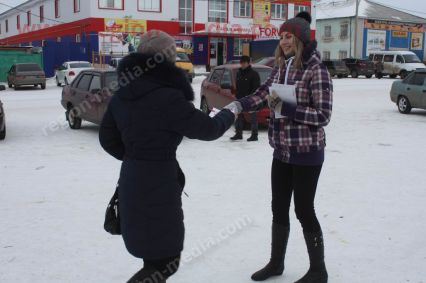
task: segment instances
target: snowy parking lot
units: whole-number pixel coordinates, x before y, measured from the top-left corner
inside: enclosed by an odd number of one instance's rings
[[[114,190],[121,164],[105,153],[98,143],[98,126],[84,122],[81,130],[70,130],[65,121],[64,110],[60,104],[61,89],[51,82],[45,90],[37,89],[7,90],[0,93],[7,117],[7,137],[0,145],[0,282],[33,283],[60,282],[124,282],[141,267],[141,262],[128,254],[120,237],[108,235],[103,229],[104,211]],[[320,180],[316,202],[317,214],[324,232],[326,261],[331,283],[379,283],[426,283],[426,220],[426,177],[424,173],[426,156],[426,110],[415,110],[409,115],[402,115],[390,100],[389,93],[393,79],[352,79],[334,79],[334,108],[331,124],[326,128],[327,139],[326,159]],[[219,140],[212,142],[184,140],[178,152],[178,157],[187,176],[186,192],[190,197],[183,196],[186,228],[185,248],[182,267],[169,281],[179,283],[238,283],[251,282],[250,275],[265,264],[270,252],[271,211],[270,174],[272,151],[268,144],[267,131],[263,129],[258,143],[230,142],[229,137],[234,133],[231,129]],[[267,282],[293,282],[302,276],[308,268],[308,258],[300,225],[292,212],[292,224],[284,276]],[[198,96],[195,103],[198,107],[202,77],[196,77],[193,86]]]

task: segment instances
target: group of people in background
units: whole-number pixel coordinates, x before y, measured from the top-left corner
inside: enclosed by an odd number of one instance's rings
[[[325,136],[324,128],[331,119],[333,84],[326,67],[322,64],[316,41],[311,39],[311,17],[306,11],[280,25],[280,40],[275,53],[275,66],[267,80],[261,84],[259,76],[250,66],[250,58],[243,57],[237,77],[237,100],[226,106],[215,116],[210,117],[193,106],[194,92],[183,71],[175,66],[176,46],[173,38],[161,31],[150,31],[144,34],[136,51],[130,54],[121,61],[117,70],[120,78],[137,69],[144,70],[142,74],[132,73],[133,80],[128,84],[121,85],[111,100],[100,128],[100,143],[107,152],[122,162],[118,185],[119,208],[122,236],[127,249],[134,256],[143,259],[145,265],[127,283],[165,282],[178,270],[185,234],[181,196],[185,183],[185,176],[176,158],[176,151],[184,137],[208,141],[218,139],[236,122],[236,133],[232,140],[243,139],[243,112],[251,113],[252,134],[249,140],[254,141],[259,139],[255,112],[267,102],[271,111],[269,126],[269,143],[274,149],[271,168],[272,208],[273,217],[271,222],[271,256],[266,265],[250,277],[255,281],[262,281],[274,276],[282,275],[284,271],[284,262],[290,230],[289,210],[293,193],[296,215],[302,226],[310,263],[309,271],[296,283],[325,283],[329,280],[324,258],[324,242],[322,230],[314,209],[314,203],[318,181],[324,160]],[[295,85],[296,105],[286,103],[269,89],[273,85]],[[161,54],[165,60],[151,64]],[[245,172],[252,176],[258,172]]]

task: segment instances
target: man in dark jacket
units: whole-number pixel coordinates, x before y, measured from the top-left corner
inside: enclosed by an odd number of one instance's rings
[[[130,279],[127,283],[146,282],[163,282],[177,271],[184,240],[184,227],[181,197],[185,179],[176,158],[176,151],[184,136],[207,141],[219,138],[234,122],[235,116],[230,110],[224,109],[212,119],[193,106],[194,92],[183,71],[175,66],[176,48],[174,39],[164,32],[158,31],[150,31],[142,36],[138,51],[130,54],[121,60],[117,70],[119,79],[120,87],[112,98],[101,124],[99,136],[101,145],[109,154],[122,161],[118,188],[121,231],[127,249],[133,256],[144,259],[144,267]]]
[[[250,62],[250,57],[246,56],[242,56],[240,61],[241,67],[238,71],[237,76],[236,84],[237,92],[237,99],[240,99],[249,95],[255,92],[260,85],[260,77],[258,73],[251,67]],[[230,140],[240,140],[243,138],[244,118],[244,114],[239,114],[237,119],[235,123],[236,133]],[[258,133],[257,112],[250,112],[251,120],[251,128],[252,132],[251,136],[247,141],[258,141]]]

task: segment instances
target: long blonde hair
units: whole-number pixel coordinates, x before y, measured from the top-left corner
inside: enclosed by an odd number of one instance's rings
[[[304,45],[302,41],[295,36],[293,38],[295,46],[295,59],[293,60],[295,68],[301,70],[303,67],[303,57]],[[275,65],[280,67],[281,69],[286,67],[286,62],[284,53],[281,47],[279,42],[278,45],[275,51]]]

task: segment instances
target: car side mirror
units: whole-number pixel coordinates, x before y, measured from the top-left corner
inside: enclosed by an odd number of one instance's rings
[[[4,85],[0,85],[0,91],[2,91],[6,90],[6,87]]]
[[[222,83],[221,86],[222,89],[232,89],[232,87],[230,83]]]

